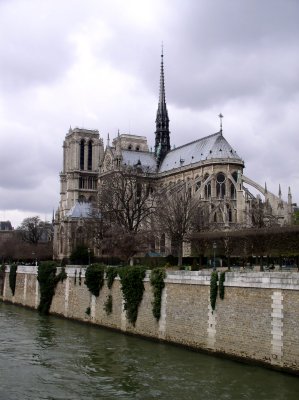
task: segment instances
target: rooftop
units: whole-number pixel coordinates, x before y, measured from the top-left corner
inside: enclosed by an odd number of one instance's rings
[[[218,132],[213,134],[176,148],[167,153],[160,167],[159,172],[165,172],[177,168],[197,163],[205,160],[228,159],[236,159],[242,163],[244,163],[236,152],[229,144],[223,136],[221,132]]]

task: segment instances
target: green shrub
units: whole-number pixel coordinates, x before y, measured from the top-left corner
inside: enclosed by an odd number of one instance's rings
[[[225,288],[224,286],[225,276],[225,272],[221,272],[220,274],[219,281],[219,295],[220,299],[222,299],[223,301],[224,297]]]
[[[145,276],[145,267],[129,266],[120,269],[119,273],[121,281],[121,287],[124,299],[124,308],[126,312],[128,320],[135,326],[137,318],[138,312],[138,308],[143,296],[144,288],[143,280]]]
[[[214,310],[215,310],[217,296],[218,288],[217,282],[218,280],[218,276],[217,272],[213,272],[211,273],[210,286],[210,303],[213,311]]]
[[[49,312],[52,301],[55,291],[55,289],[59,281],[63,281],[67,276],[64,268],[62,268],[60,273],[56,275],[57,268],[57,264],[52,261],[47,261],[41,263],[38,267],[37,279],[39,283],[40,289],[40,302],[38,308],[39,313],[46,316]]]
[[[17,266],[16,264],[12,264],[10,267],[9,279],[9,283],[13,297],[15,294],[16,281],[17,273]]]
[[[98,297],[101,289],[102,289],[104,282],[104,272],[105,268],[103,264],[93,264],[89,266],[88,266],[85,273],[85,283],[89,290],[94,296]]]
[[[107,286],[110,290],[111,289],[113,284],[114,280],[118,274],[117,269],[114,267],[107,267],[105,271],[106,275],[107,282]]]
[[[150,280],[151,285],[153,289],[154,299],[152,303],[152,310],[153,314],[157,321],[160,319],[161,313],[161,301],[163,288],[165,287],[164,279],[165,277],[165,269],[163,268],[156,268],[151,271]]]

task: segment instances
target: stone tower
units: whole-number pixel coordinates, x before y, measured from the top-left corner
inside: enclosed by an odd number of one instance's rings
[[[63,145],[63,169],[60,175],[60,194],[61,194],[59,210],[59,216],[60,220],[64,218],[71,208],[78,202],[82,203],[94,200],[97,192],[97,182],[100,164],[103,157],[104,150],[102,141],[97,130],[90,130],[77,128],[73,129],[70,128],[65,138]]]

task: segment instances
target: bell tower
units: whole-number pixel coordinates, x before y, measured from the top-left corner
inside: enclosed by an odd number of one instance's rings
[[[63,169],[60,175],[60,204],[59,208],[60,214],[60,218],[63,218],[70,209],[74,206],[76,202],[90,202],[96,197],[97,189],[97,182],[99,170],[99,165],[103,156],[103,143],[97,130],[91,130],[76,128],[74,129],[70,128],[65,138],[63,145]]]

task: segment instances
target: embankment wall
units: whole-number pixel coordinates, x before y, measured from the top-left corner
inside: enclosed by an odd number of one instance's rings
[[[216,309],[212,312],[210,304],[210,271],[168,271],[162,296],[161,317],[157,323],[152,313],[153,295],[148,273],[144,281],[145,290],[135,326],[128,321],[124,309],[120,281],[117,277],[111,289],[105,284],[98,297],[92,296],[84,283],[85,271],[74,267],[66,267],[67,280],[58,283],[50,311],[54,314],[127,332],[183,345],[202,350],[237,358],[247,362],[251,361],[299,375],[299,272],[239,272],[226,272],[224,300],[217,298]],[[3,288],[2,300],[37,309],[39,302],[39,288],[37,280],[37,267],[18,266],[15,295],[12,295],[9,285],[9,266],[6,271]],[[111,314],[107,315],[104,309],[108,294],[112,295],[113,305]],[[90,306],[90,316],[85,312]]]

